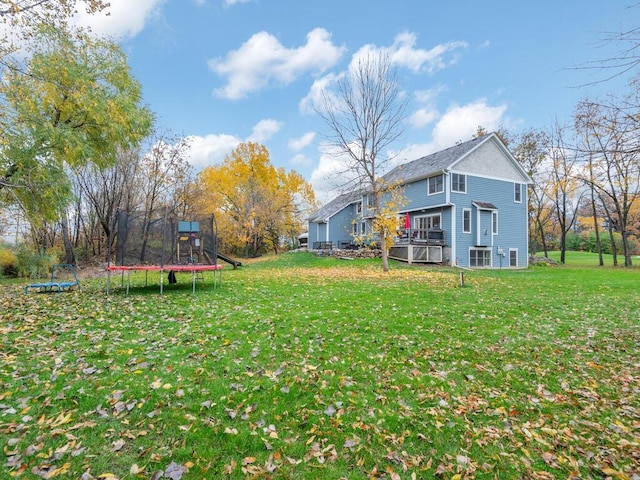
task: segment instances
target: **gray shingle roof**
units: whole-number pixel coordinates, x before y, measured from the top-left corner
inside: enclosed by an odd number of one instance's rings
[[[491,136],[482,136],[459,144],[398,166],[383,176],[386,183],[406,183],[431,176],[448,168],[490,137]],[[309,217],[307,221],[316,222],[325,221],[351,203],[357,200],[362,196],[362,192],[352,191],[340,195],[325,205]]]
[[[412,180],[428,177],[435,173],[443,171],[469,152],[479,145],[488,138],[486,136],[473,139],[469,141],[458,144],[454,146],[407,163],[400,165],[383,176],[387,183],[406,183]]]
[[[351,203],[362,197],[362,193],[355,191],[351,191],[339,195],[308,217],[307,221],[314,222],[321,222],[325,221]]]

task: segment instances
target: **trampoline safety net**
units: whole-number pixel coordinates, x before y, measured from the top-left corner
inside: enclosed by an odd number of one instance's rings
[[[185,265],[190,264],[217,265],[217,236],[215,216],[196,216],[187,219],[177,218],[164,211],[151,215],[142,211],[120,211],[115,215],[115,224],[111,231],[110,245],[114,246],[109,252],[107,261],[109,265]]]

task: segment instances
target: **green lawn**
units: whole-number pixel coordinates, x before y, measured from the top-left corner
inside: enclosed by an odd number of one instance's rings
[[[192,295],[190,279],[184,274],[160,296],[156,286],[144,288],[144,275],[134,276],[128,297],[119,287],[106,297],[104,279],[84,281],[80,292],[24,295],[21,284],[0,284],[0,477],[113,479],[158,478],[389,479],[422,478],[635,479],[640,471],[640,374],[639,269],[570,266],[465,273],[465,287],[459,287],[459,271],[392,264],[392,271],[384,276],[376,260],[334,260],[297,252],[223,271],[223,286],[199,285]]]

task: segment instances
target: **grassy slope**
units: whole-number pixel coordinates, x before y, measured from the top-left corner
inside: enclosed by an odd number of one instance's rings
[[[458,287],[459,272],[394,264],[390,275],[382,275],[377,261],[345,261],[319,258],[306,254],[292,254],[226,271],[221,289],[199,285],[195,296],[185,275],[161,297],[155,287],[104,296],[104,281],[84,282],[82,291],[59,295],[23,294],[20,286],[0,286],[0,435],[3,445],[0,466],[12,475],[78,478],[84,471],[105,478],[148,478],[159,469],[169,478],[274,478],[569,478],[626,478],[639,471],[640,379],[637,270],[578,266],[466,273],[466,288]]]

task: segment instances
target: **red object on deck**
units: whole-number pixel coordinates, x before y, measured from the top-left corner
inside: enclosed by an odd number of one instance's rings
[[[406,213],[405,215],[404,224],[404,228],[406,229],[410,229],[411,227],[411,222],[410,218],[409,213]]]

